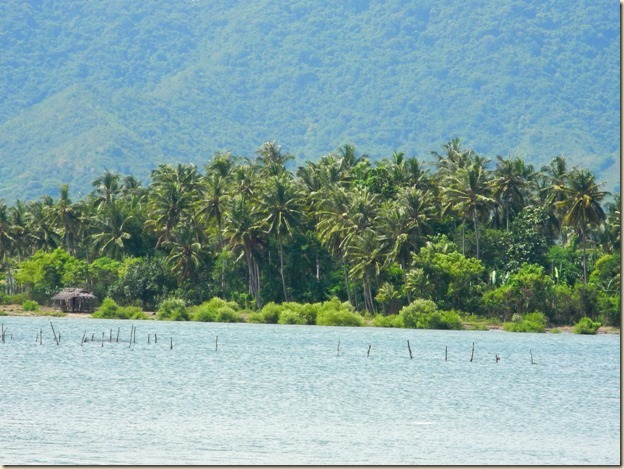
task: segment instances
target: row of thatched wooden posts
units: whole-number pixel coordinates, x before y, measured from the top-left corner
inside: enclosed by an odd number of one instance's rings
[[[81,347],[86,343],[93,342],[100,343],[102,348],[105,342],[114,343],[120,343],[120,328],[119,326],[115,337],[113,340],[113,329],[109,329],[108,340],[106,340],[106,333],[102,332],[101,338],[96,339],[93,332],[89,338],[85,329],[80,343]],[[131,325],[130,337],[127,341],[129,348],[136,343],[136,327]],[[50,320],[50,325],[56,345],[60,345],[61,335],[60,331],[56,331]],[[147,340],[148,345],[152,343],[158,344],[158,337],[156,333],[148,333]],[[5,343],[7,329],[2,323],[0,331],[0,342]],[[37,334],[35,343],[43,344],[43,328]],[[413,360],[413,355],[409,340],[407,340],[407,349],[409,354],[409,358]],[[470,362],[474,361],[475,344],[473,341],[470,358]],[[369,344],[366,354],[367,358],[369,357],[373,346]],[[532,350],[530,350],[530,361],[533,365],[538,364],[533,360]],[[445,361],[448,361],[448,346],[445,346]],[[340,339],[337,345],[337,352],[336,356],[340,356]],[[218,336],[215,337],[215,351],[218,351]],[[173,348],[173,338],[171,336],[169,346],[171,351]],[[500,356],[495,353],[495,360],[497,364],[500,360]],[[121,344],[127,340],[121,339]],[[12,334],[8,337],[12,340]]]

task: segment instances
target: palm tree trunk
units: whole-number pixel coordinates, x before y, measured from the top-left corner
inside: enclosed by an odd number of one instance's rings
[[[480,259],[479,241],[478,224],[476,214],[476,210],[473,210],[473,222],[475,231],[476,251],[476,259]]]
[[[281,240],[280,239],[279,246],[280,268],[280,273],[282,284],[283,289],[284,301],[289,301],[287,291],[284,272],[284,265],[283,256],[284,258],[283,249],[283,244]]]
[[[348,300],[351,305],[355,304],[352,302],[350,286],[349,287],[349,282],[348,271],[346,267],[346,263],[344,261],[344,257],[343,260],[343,268],[345,283],[346,291],[347,289]]]
[[[584,230],[581,230],[581,238],[583,250],[583,275],[584,285],[587,286],[587,262],[586,243]]]

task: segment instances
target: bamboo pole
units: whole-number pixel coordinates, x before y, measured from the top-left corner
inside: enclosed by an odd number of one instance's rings
[[[172,338],[171,336],[170,345],[170,349],[171,351],[173,347],[173,343]]]
[[[368,359],[371,349],[372,345],[369,345],[369,347],[367,353],[367,357]]]
[[[109,343],[112,343],[112,327],[110,330],[109,339]]]
[[[120,327],[118,327],[117,337],[116,338],[116,342],[118,343],[119,341]]]
[[[410,359],[413,359],[412,353],[409,340],[407,340],[407,345],[409,353]]]
[[[532,351],[530,350],[531,363],[532,365],[536,365],[538,363],[534,362],[532,354]]]
[[[445,346],[445,361],[448,361],[448,346]]]
[[[50,324],[54,337],[54,339],[57,345],[59,345],[59,342],[55,331],[53,325],[51,321],[50,320]]]
[[[473,362],[474,354],[474,341],[472,344],[472,350],[471,355],[470,362]]]
[[[42,345],[42,329],[40,329],[40,336],[39,334],[40,341],[40,345]]]
[[[339,339],[337,346],[337,356],[340,356],[340,341]]]
[[[85,340],[86,330],[85,331],[82,337],[81,342],[81,347],[82,347]]]
[[[102,347],[103,347],[105,335],[105,334],[104,330],[102,333],[101,346]]]
[[[218,349],[218,336],[216,336],[215,345],[215,353]]]

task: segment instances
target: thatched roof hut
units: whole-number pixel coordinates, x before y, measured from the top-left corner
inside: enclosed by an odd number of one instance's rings
[[[62,309],[63,312],[70,312],[74,313],[83,312],[92,313],[96,298],[93,294],[80,288],[67,288],[62,290],[56,295],[51,298],[54,304]]]

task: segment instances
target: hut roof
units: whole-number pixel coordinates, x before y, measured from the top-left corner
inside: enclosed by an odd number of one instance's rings
[[[95,299],[94,295],[80,288],[65,288],[57,294],[50,299],[55,300],[67,300],[72,298],[76,298]]]

